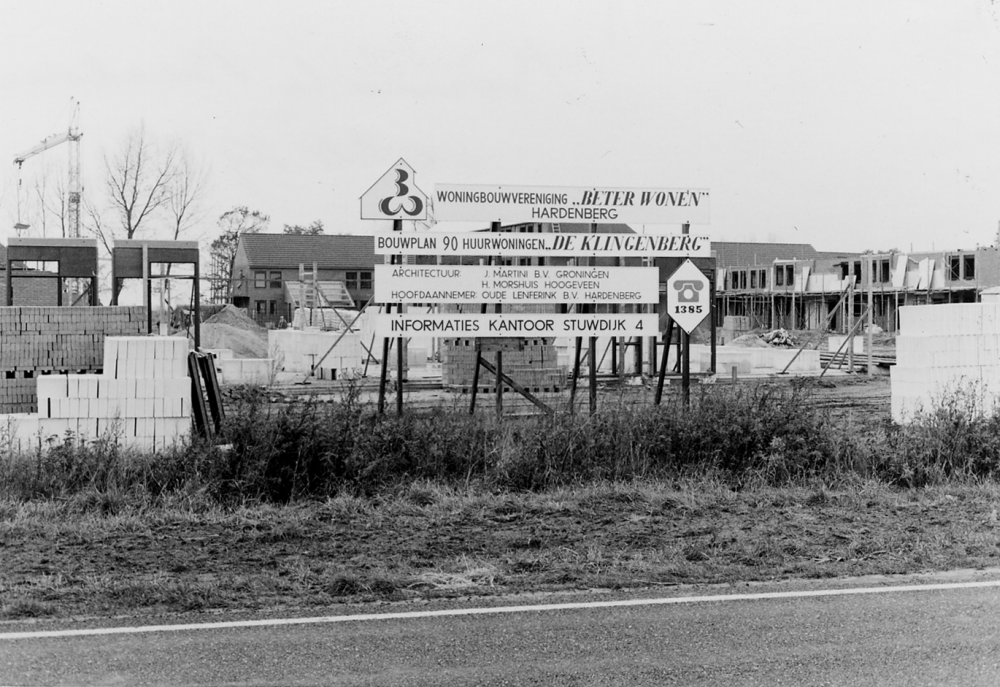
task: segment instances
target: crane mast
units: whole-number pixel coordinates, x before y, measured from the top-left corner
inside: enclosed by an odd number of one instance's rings
[[[80,141],[82,134],[79,130],[79,103],[74,101],[70,123],[67,131],[49,136],[30,149],[16,156],[14,162],[20,170],[24,162],[29,158],[65,142],[69,142],[69,169],[67,193],[67,233],[69,238],[80,238],[80,214],[81,192],[80,167]]]

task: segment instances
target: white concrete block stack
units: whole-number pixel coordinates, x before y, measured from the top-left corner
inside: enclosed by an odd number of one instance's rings
[[[899,308],[900,328],[896,341],[896,364],[891,370],[891,392],[892,416],[895,422],[907,422],[920,410],[930,410],[945,394],[956,391],[968,392],[981,402],[979,411],[990,411],[1000,391],[1000,303],[970,303],[912,306]]]
[[[173,444],[190,431],[191,384],[187,371],[188,342],[186,338],[170,337],[106,337],[104,344],[104,374],[44,375],[37,378],[38,414],[0,415],[0,449],[7,442],[14,450],[28,450],[52,440],[60,441],[67,436],[83,441],[109,436],[116,438],[124,446],[145,450],[160,450]]]
[[[335,332],[315,332],[287,329],[268,331],[269,353],[275,357],[275,364],[283,371],[297,373],[307,373],[325,354],[329,353],[319,366],[323,379],[343,379],[363,368],[366,355],[362,342],[362,335],[357,333],[340,334]],[[370,345],[370,338],[364,345]],[[337,345],[330,351],[335,341]]]

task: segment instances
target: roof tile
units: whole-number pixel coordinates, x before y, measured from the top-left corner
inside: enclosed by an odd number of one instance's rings
[[[281,234],[250,233],[241,235],[250,267],[296,268],[301,264],[311,265],[315,261],[320,269],[371,269],[375,263],[373,236],[346,235],[319,235],[313,236]]]

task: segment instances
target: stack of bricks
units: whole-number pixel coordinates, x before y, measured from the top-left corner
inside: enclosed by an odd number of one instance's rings
[[[77,308],[55,307],[0,307],[0,413],[24,413],[37,411],[35,379],[41,372],[95,372],[102,369],[105,336],[139,335],[146,329],[146,311],[144,307],[115,307]]]
[[[557,355],[551,339],[512,339],[506,339],[500,348],[503,352],[503,373],[531,392],[557,392],[566,385],[566,371],[557,364]],[[475,339],[461,338],[441,340],[442,384],[447,387],[458,388],[464,391],[471,390],[476,361]],[[495,380],[492,375],[484,370],[479,374],[479,391],[488,393],[495,391]],[[495,364],[495,338],[483,348],[483,355],[486,361]]]
[[[104,373],[95,375],[79,374],[49,374],[37,378],[37,390],[40,413],[0,416],[0,445],[7,444],[15,450],[28,450],[53,442],[60,443],[68,438],[75,441],[86,441],[105,438],[139,450],[159,450],[171,446],[190,430],[191,383],[187,371],[188,342],[186,338],[168,337],[106,337],[104,344]]]

